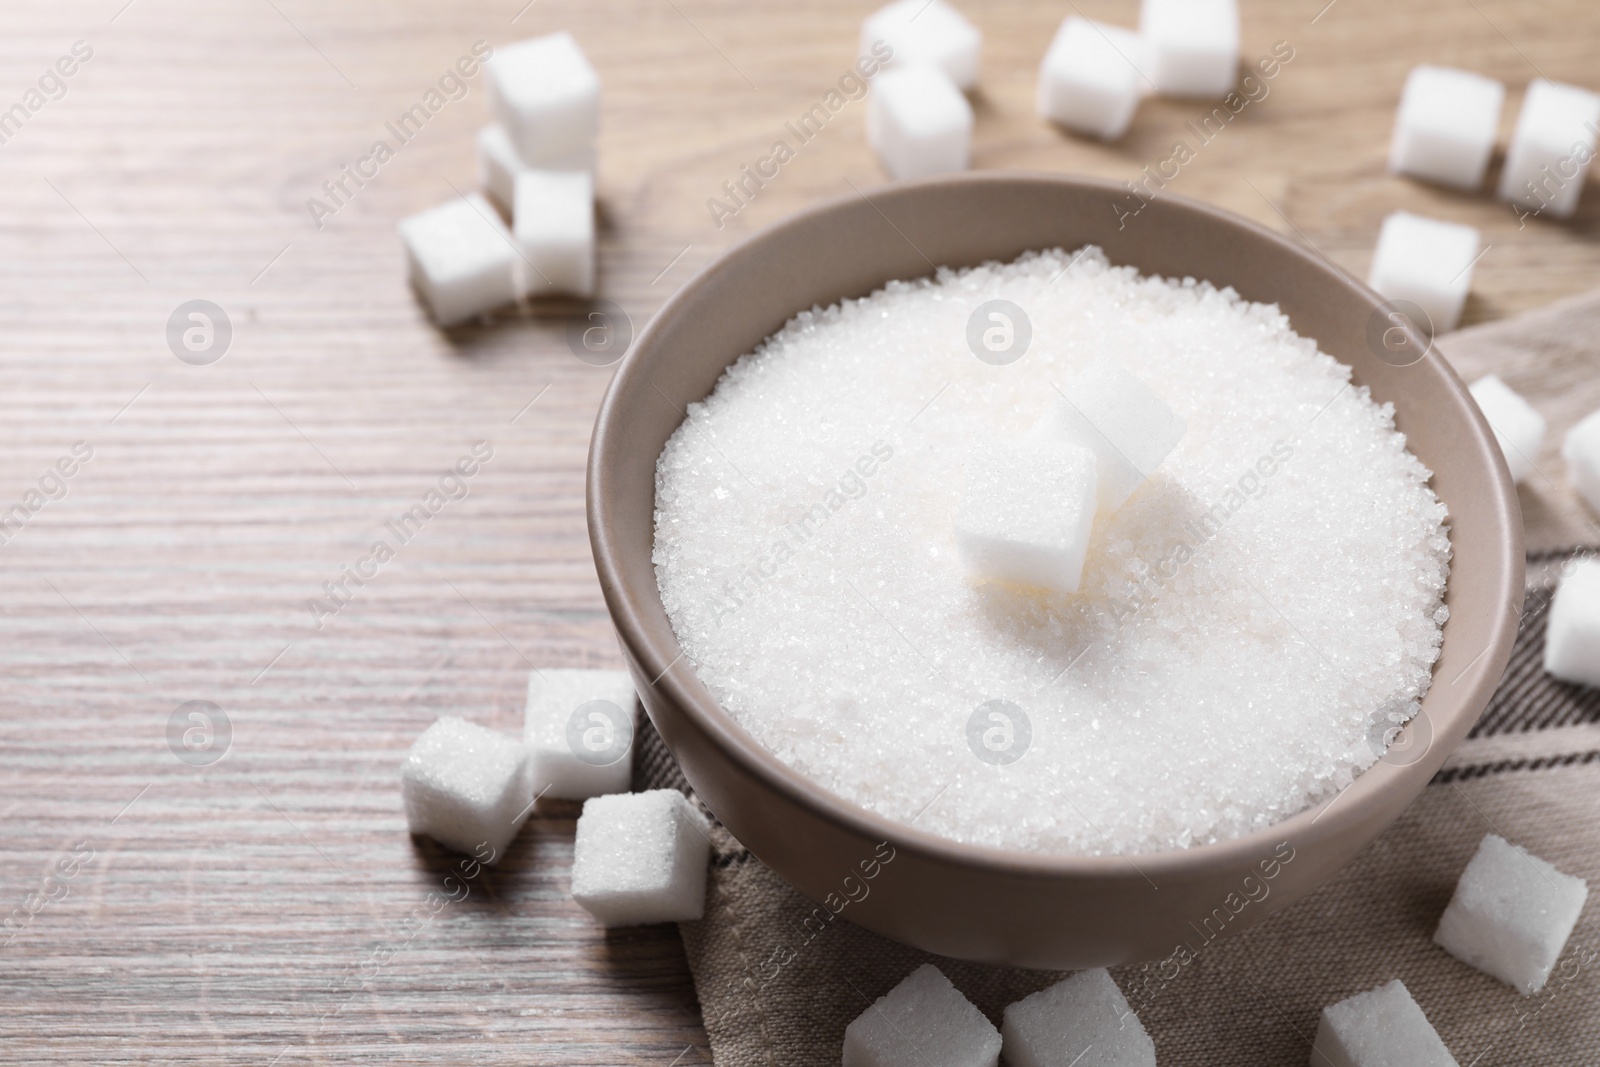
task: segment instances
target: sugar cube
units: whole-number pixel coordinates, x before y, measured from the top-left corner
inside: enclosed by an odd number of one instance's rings
[[[978,29],[945,0],[896,0],[866,17],[862,25],[858,55],[863,58],[878,55],[873,46],[881,42],[892,52],[889,63],[895,65],[933,65],[944,71],[961,90],[971,89],[977,82],[982,36]]]
[[[1323,1008],[1310,1060],[1312,1067],[1460,1067],[1401,981],[1397,980]]]
[[[548,160],[535,167],[528,165],[517,152],[503,126],[496,123],[481,128],[477,137],[480,182],[488,196],[509,215],[513,212],[515,179],[520,174],[531,170],[554,171],[581,171],[593,174],[595,167],[595,148],[591,145],[566,158]]]
[[[1389,169],[1394,172],[1465,189],[1475,189],[1481,184],[1495,143],[1506,88],[1500,81],[1472,72],[1423,64],[1412,69],[1403,89],[1390,146]]]
[[[1081,972],[1006,1007],[1001,1028],[1007,1067],[1156,1067],[1155,1045],[1108,972],[1102,968]]]
[[[1600,512],[1600,410],[1586,417],[1570,430],[1563,441],[1563,456],[1566,462],[1569,480],[1579,494],[1595,512]]]
[[[526,748],[515,739],[458,718],[441,717],[418,737],[409,751],[400,771],[402,795],[410,833],[427,835],[442,845],[492,862],[502,855],[532,806],[530,763]],[[488,858],[479,854],[485,846],[492,851]]]
[[[1580,88],[1539,78],[1530,83],[1508,150],[1499,185],[1499,197],[1541,215],[1546,212],[1557,218],[1568,217],[1575,211],[1590,163],[1595,153],[1597,132],[1600,128],[1600,95]]]
[[[586,800],[576,828],[571,892],[577,903],[607,927],[700,919],[703,913],[707,867],[710,847],[709,825],[677,790],[665,789],[645,792],[607,795]]]
[[[1236,0],[1141,0],[1140,35],[1146,43],[1150,60],[1149,74],[1158,92],[1171,95],[1195,97],[1222,97],[1232,90],[1237,82],[1240,46],[1240,23]]]
[[[1099,357],[1063,385],[1060,396],[1030,431],[1030,439],[1073,444],[1094,452],[1097,460],[1097,509],[1103,516],[1117,510],[1156,470],[1186,434],[1186,423],[1152,389],[1109,357]]]
[[[866,1009],[846,1027],[843,1048],[843,1067],[996,1067],[1002,1045],[1001,1035],[983,1014],[957,990],[947,977],[932,964],[924,964]]]
[[[598,131],[600,88],[599,77],[572,36],[564,31],[500,47],[484,65],[487,91],[492,110],[524,161],[533,167],[568,160],[592,147]]]
[[[867,140],[892,178],[902,179],[967,169],[973,121],[972,107],[953,81],[936,67],[920,65],[898,67],[879,75],[869,97],[866,125]]]
[[[1016,440],[982,443],[972,450],[966,463],[966,480],[955,524],[956,549],[966,571],[977,581],[1001,581],[1067,592],[1077,592],[1095,514],[1097,460],[1090,450],[1066,443]]]
[[[1527,996],[1543,988],[1572,931],[1587,898],[1588,888],[1584,880],[1562,873],[1547,862],[1491,833],[1485,837],[1461,876],[1434,935],[1434,941],[1458,959],[1506,983]]]
[[[473,193],[404,219],[398,227],[406,252],[410,280],[440,326],[450,326],[516,300],[518,294],[517,265],[520,260],[511,235],[491,205],[479,194]]]
[[[595,231],[593,182],[589,173],[534,170],[521,173],[515,182],[513,231],[522,253],[526,292],[537,297],[562,292],[586,297],[593,293],[595,280]]]
[[[1528,402],[1510,388],[1497,376],[1490,374],[1473,383],[1468,389],[1489,423],[1505,456],[1513,481],[1521,483],[1532,470],[1546,432],[1546,421]]]
[[[525,714],[524,739],[531,753],[534,794],[574,800],[627,791],[632,777],[631,745],[637,718],[638,697],[627,671],[548,668],[530,673]]]
[[[1127,130],[1149,80],[1143,72],[1148,65],[1142,40],[1129,30],[1074,15],[1063,20],[1040,66],[1036,104],[1038,114],[1070,129],[1107,140],[1116,140]]]
[[[1600,687],[1600,559],[1584,558],[1574,562],[1571,570],[1562,580],[1549,610],[1544,657],[1544,668],[1555,677],[1577,684]]]
[[[1473,227],[1431,219],[1402,211],[1390,214],[1382,225],[1369,276],[1369,285],[1389,300],[1406,300],[1420,307],[1430,321],[1416,324],[1420,330],[1430,325],[1434,333],[1443,333],[1455,327],[1471,285],[1472,273],[1479,253],[1479,232]]]

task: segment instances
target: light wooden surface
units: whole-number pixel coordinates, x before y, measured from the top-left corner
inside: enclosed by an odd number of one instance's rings
[[[695,1064],[709,1060],[681,947],[670,927],[604,934],[566,899],[574,809],[540,810],[502,866],[475,879],[465,901],[428,905],[453,861],[405,835],[394,771],[412,737],[446,711],[516,731],[528,664],[615,665],[619,660],[593,577],[582,516],[582,469],[591,418],[611,372],[576,360],[564,340],[573,305],[540,308],[444,336],[429,326],[404,285],[394,222],[474,184],[473,131],[486,120],[481,80],[448,105],[319,231],[304,206],[479,39],[495,43],[567,27],[591,54],[606,84],[601,162],[603,292],[642,326],[675,286],[731,241],[808,203],[883,181],[862,140],[863,103],[852,103],[722,230],[705,203],[845,73],[866,2],[734,3],[729,0],[481,0],[373,5],[326,0],[13,0],[0,11],[0,108],[8,107],[79,39],[94,55],[0,150],[0,513],[19,502],[78,440],[94,455],[1,549],[0,910],[22,909],[75,847],[94,852],[8,940],[0,970],[0,1056],[8,1062]],[[1487,196],[1442,192],[1384,174],[1392,111],[1406,69],[1423,60],[1472,67],[1510,83],[1507,130],[1532,74],[1592,83],[1600,15],[1587,0],[1334,0],[1245,0],[1245,56],[1287,40],[1296,58],[1168,187],[1293,232],[1360,275],[1383,214],[1402,207],[1480,226],[1492,247],[1479,264],[1469,321],[1496,319],[1585,289],[1600,275],[1600,193],[1569,223],[1518,220]],[[1110,147],[1069,138],[1032,118],[1034,71],[1052,30],[1074,3],[965,3],[987,34],[973,163],[1130,177],[1164,157],[1206,104],[1147,101],[1127,139]],[[418,502],[474,440],[492,442],[495,458],[341,612],[316,626],[306,601],[363,557],[389,517]],[[236,331],[227,356],[208,367],[178,362],[163,340],[168,314],[193,297],[221,304]],[[168,716],[187,700],[213,700],[232,720],[232,747],[219,763],[195,769],[168,751]],[[1083,1],[1084,13],[1129,23],[1135,3]]]

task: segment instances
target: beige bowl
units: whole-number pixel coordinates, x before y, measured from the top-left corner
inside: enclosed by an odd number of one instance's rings
[[[588,518],[603,593],[647,711],[700,797],[736,837],[773,870],[815,901],[859,886],[863,868],[877,873],[864,900],[849,905],[844,917],[886,936],[946,956],[1027,967],[1077,968],[1160,958],[1222,924],[1244,898],[1264,896],[1227,925],[1237,930],[1303,897],[1369,844],[1416,796],[1480,716],[1508,660],[1519,619],[1524,567],[1520,506],[1493,435],[1450,366],[1372,293],[1317,255],[1252,223],[1212,207],[1165,195],[1119,226],[1130,200],[1123,188],[1105,182],[1040,175],[972,174],[901,184],[816,206],[747,240],[702,271],[661,309],[622,364],[598,413],[588,469]],[[1446,599],[1451,612],[1424,712],[1397,741],[1398,748],[1333,799],[1264,831],[1219,844],[1131,857],[1036,854],[959,843],[885,819],[827,792],[777,760],[728,716],[686,663],[661,602],[651,559],[656,459],[690,403],[706,396],[724,369],[803,309],[864,295],[888,282],[1051,247],[1073,248],[1100,244],[1112,262],[1167,276],[1191,276],[1234,287],[1248,300],[1279,304],[1297,331],[1354,368],[1355,381],[1396,406],[1396,419],[1452,516],[1453,568]],[[895,849],[892,864],[872,868],[875,847],[886,840]]]

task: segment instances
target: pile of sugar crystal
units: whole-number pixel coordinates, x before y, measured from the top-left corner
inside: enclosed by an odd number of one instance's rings
[[[1059,250],[888,287],[868,298],[804,312],[731,368],[670,439],[658,463],[654,560],[663,602],[692,667],[736,720],[783,761],[839,795],[893,819],[908,820],[937,797],[916,825],[956,839],[1031,850],[1100,853],[1148,851],[1221,840],[1270,825],[1340,789],[1381,754],[1371,739],[1414,714],[1438,654],[1449,553],[1444,510],[1393,424],[1393,411],[1350,383],[1350,370],[1293,333],[1282,314],[1201,282],[1145,278],[1090,248],[1076,258]],[[954,521],[972,442],[1027,430],[1058,397],[1055,386],[1107,353],[1162,395],[1189,429],[1156,473],[1095,530],[1077,594],[971,583],[957,558]],[[1023,358],[1001,367],[974,358],[966,327],[982,303],[1010,299],[1030,317],[1033,342]],[[1025,752],[1001,766],[983,758],[968,721],[988,700],[1010,700],[1029,718]]]

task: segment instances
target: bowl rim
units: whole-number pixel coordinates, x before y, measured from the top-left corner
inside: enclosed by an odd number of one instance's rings
[[[1291,840],[1308,848],[1358,831],[1362,824],[1383,819],[1387,796],[1405,790],[1409,805],[1449,754],[1401,765],[1376,761],[1338,792],[1270,825],[1221,841],[1149,852],[1093,854],[1037,852],[956,840],[874,812],[834,793],[783,762],[740,725],[715,700],[694,692],[689,679],[710,695],[688,666],[655,584],[644,594],[625,583],[618,560],[623,550],[612,531],[608,456],[628,446],[620,399],[643,373],[656,336],[691,308],[708,281],[777,236],[865,200],[882,214],[881,202],[931,187],[1023,183],[1069,187],[1119,197],[1126,189],[1112,180],[1056,172],[995,170],[900,181],[815,202],[744,237],[703,266],[662,304],[621,362],[601,401],[593,429],[587,467],[586,506],[593,556],[608,611],[627,653],[706,738],[743,772],[826,821],[869,840],[885,841],[925,860],[1026,880],[1123,880],[1129,866],[1154,884],[1153,874],[1234,870],[1270,855],[1275,845]],[[1494,601],[1512,608],[1521,604],[1525,564],[1520,506],[1504,460],[1485,419],[1435,341],[1420,360],[1443,372],[1452,396],[1465,411],[1472,444],[1495,459],[1492,514],[1496,537],[1505,554]],[[1187,197],[1163,193],[1162,201],[1242,232],[1312,266],[1320,275],[1376,309],[1385,299],[1308,243],[1301,244],[1233,211]],[[1428,693],[1447,683],[1458,705],[1483,710],[1497,685],[1521,620],[1519,608],[1501,612],[1487,646],[1449,683],[1434,675]]]

